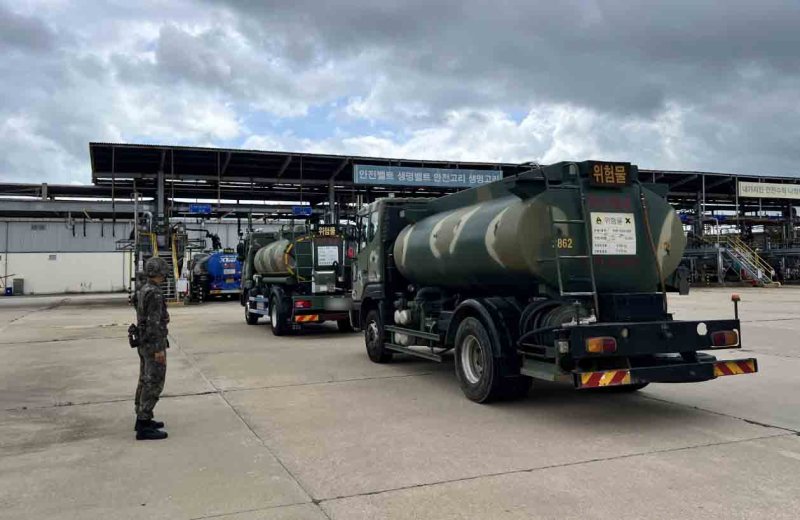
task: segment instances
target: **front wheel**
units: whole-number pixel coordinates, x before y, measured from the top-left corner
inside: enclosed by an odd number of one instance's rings
[[[364,327],[366,349],[370,360],[376,363],[386,363],[391,361],[393,353],[384,347],[384,328],[380,313],[377,309],[372,309],[367,314]]]
[[[245,320],[248,325],[256,325],[259,319],[260,315],[250,312],[249,303],[245,303],[244,308]]]

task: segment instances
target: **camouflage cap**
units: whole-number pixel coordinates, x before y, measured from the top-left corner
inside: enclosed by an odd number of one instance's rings
[[[153,257],[148,259],[144,267],[145,274],[149,277],[163,276],[167,276],[168,267],[167,262],[163,259],[159,257]]]

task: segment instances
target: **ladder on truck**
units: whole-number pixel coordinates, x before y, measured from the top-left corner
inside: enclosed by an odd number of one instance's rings
[[[592,297],[595,315],[599,320],[599,299],[594,268],[594,261],[592,251],[591,234],[589,224],[589,214],[582,180],[576,175],[574,184],[551,184],[548,176],[544,175],[545,185],[548,190],[567,190],[577,192],[580,208],[580,218],[576,219],[564,218],[558,218],[554,211],[555,207],[551,205],[549,209],[551,228],[551,234],[555,253],[553,259],[546,259],[555,263],[559,293],[561,297]],[[561,260],[578,261],[585,261],[588,265],[590,290],[578,291],[565,289],[564,276],[564,271]],[[581,226],[586,251],[582,254],[574,254],[562,255],[558,244],[557,225]],[[576,321],[580,319],[576,315]]]

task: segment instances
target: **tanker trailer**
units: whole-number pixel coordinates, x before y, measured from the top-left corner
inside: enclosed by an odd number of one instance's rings
[[[535,166],[521,174],[436,199],[380,199],[362,209],[358,214],[359,248],[354,266],[353,298],[365,336],[367,354],[373,362],[386,363],[398,352],[440,362],[452,352],[460,388],[469,399],[480,402],[526,395],[533,379],[570,382],[577,388],[633,392],[652,382],[693,382],[758,371],[755,358],[721,362],[706,351],[741,347],[737,299],[734,303],[734,319],[676,321],[668,311],[664,284],[679,265],[686,242],[681,222],[666,200],[666,187],[638,181],[638,167],[628,163],[586,162]]]
[[[255,324],[260,316],[269,316],[272,333],[280,336],[305,324],[336,321],[340,332],[352,332],[350,314],[352,307],[352,299],[350,295],[350,268],[352,249],[348,255],[345,233],[338,226],[310,224],[306,226],[291,226],[268,238],[262,233],[252,233],[239,252],[245,263],[242,290],[242,303],[245,307],[245,319],[248,324]]]
[[[231,296],[238,294],[241,281],[241,263],[231,248],[195,254],[188,264],[190,288],[192,299],[196,301],[203,301],[213,297]]]

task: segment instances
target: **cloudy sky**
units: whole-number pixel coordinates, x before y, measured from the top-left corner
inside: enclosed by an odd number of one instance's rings
[[[662,2],[631,0],[307,0],[86,2],[78,0],[0,1],[0,180],[18,182],[89,183],[88,141],[100,141],[198,145],[434,159],[549,162],[585,158],[629,160],[643,167],[800,175],[800,2],[796,0],[671,0]]]

